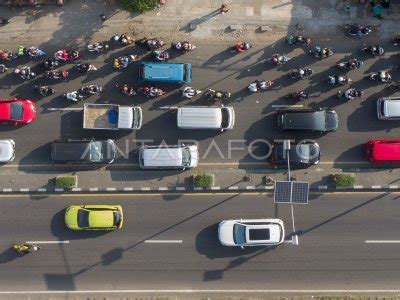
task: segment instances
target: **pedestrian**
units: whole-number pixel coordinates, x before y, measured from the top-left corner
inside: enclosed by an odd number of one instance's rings
[[[221,5],[220,12],[222,14],[223,14],[229,11],[228,5],[224,3]]]
[[[103,12],[100,16],[101,21],[103,21],[103,23],[106,19],[106,17],[104,13]]]

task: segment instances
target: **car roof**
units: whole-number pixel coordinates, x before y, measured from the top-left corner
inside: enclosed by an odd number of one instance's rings
[[[114,225],[114,215],[112,210],[90,210],[89,215],[89,225],[90,227],[105,228],[113,227]]]
[[[374,161],[400,161],[400,141],[390,140],[386,140],[388,141],[376,141],[373,145],[372,157]]]
[[[288,110],[281,112],[284,116],[284,129],[298,129],[311,130],[315,130],[326,131],[326,110]]]
[[[400,115],[400,101],[398,100],[391,100],[388,99],[384,100],[384,105],[385,115],[388,117],[399,117]]]

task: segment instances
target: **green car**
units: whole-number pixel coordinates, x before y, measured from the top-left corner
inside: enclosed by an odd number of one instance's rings
[[[118,205],[75,205],[67,208],[65,214],[65,221],[66,225],[69,229],[76,230],[113,230],[121,228],[123,223],[123,216],[122,207]]]

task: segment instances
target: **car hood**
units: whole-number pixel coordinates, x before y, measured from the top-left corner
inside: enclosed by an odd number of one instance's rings
[[[68,228],[73,229],[79,229],[77,221],[77,214],[79,207],[71,206],[66,209],[65,218],[65,223]]]
[[[0,140],[0,162],[6,162],[11,161],[14,157],[14,142],[11,140]]]
[[[102,228],[106,228],[113,227],[114,216],[112,211],[91,211],[89,214],[89,226],[91,227]]]
[[[229,246],[234,246],[235,244],[233,234],[233,227],[235,223],[234,221],[223,221],[219,224],[218,233],[219,240],[222,245]]]

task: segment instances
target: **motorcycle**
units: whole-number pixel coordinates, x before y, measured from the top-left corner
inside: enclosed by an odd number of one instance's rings
[[[127,67],[130,63],[134,62],[138,56],[136,55],[127,55],[119,57],[115,59],[113,65],[115,69],[120,70]]]
[[[350,88],[343,92],[341,91],[338,92],[337,95],[338,98],[345,98],[349,100],[351,100],[355,98],[359,98],[362,97],[363,93],[363,91],[362,90],[358,90],[353,88]]]
[[[12,60],[17,58],[17,55],[16,54],[11,52],[12,51],[8,51],[0,50],[0,60]]]
[[[310,98],[310,94],[303,91],[298,91],[289,94],[285,96],[285,99],[292,99],[298,101],[305,100]]]
[[[102,92],[102,87],[99,86],[95,84],[90,84],[90,85],[82,87],[78,90],[78,93],[86,97],[90,97],[90,96],[95,94],[98,93]]]
[[[335,86],[343,85],[348,84],[352,81],[348,76],[343,75],[339,75],[335,74],[336,75],[328,76],[327,82],[332,85]]]
[[[111,37],[110,41],[114,44],[125,46],[132,44],[134,42],[134,38],[128,34],[126,33],[124,33],[120,35],[117,34]]]
[[[294,35],[296,36],[291,35],[286,38],[286,40],[287,44],[292,45],[296,45],[294,46],[300,45],[304,46],[306,45],[310,45],[311,43],[311,38],[302,36],[303,35]]]
[[[275,54],[268,60],[272,63],[276,65],[282,65],[289,61],[291,58],[288,57],[284,55],[276,54]]]
[[[177,50],[182,52],[183,53],[189,52],[195,49],[196,47],[196,46],[192,44],[188,41],[182,41],[182,42],[175,43],[177,44],[172,43],[172,46]]]
[[[355,59],[351,59],[351,60],[337,64],[337,67],[341,69],[346,69],[350,70],[362,68],[364,64],[363,61],[362,61]]]
[[[146,47],[149,51],[152,50],[157,49],[165,45],[165,42],[157,38],[149,39],[148,39],[145,37],[135,42],[138,46]]]
[[[34,244],[17,244],[13,246],[13,249],[17,251],[19,253],[27,254],[28,253],[40,250],[42,248]]]
[[[142,86],[137,89],[138,93],[139,93],[147,97],[148,98],[156,98],[161,96],[167,93],[159,88],[158,88],[150,86]]]
[[[35,59],[43,56],[47,54],[43,51],[35,47],[31,47],[25,48],[23,46],[23,53],[27,55],[31,58]]]
[[[198,90],[194,88],[190,87],[185,87],[181,92],[183,97],[186,98],[190,99],[199,94],[203,91],[199,90]]]
[[[272,86],[273,82],[274,81],[270,81],[260,80],[262,81],[257,80],[249,84],[248,89],[249,91],[254,93],[259,91],[260,90],[265,90]]]
[[[316,57],[316,58],[320,58],[320,59],[329,57],[333,55],[334,53],[332,49],[330,48],[322,48],[319,46],[315,46],[315,48],[310,50],[310,54]]]
[[[46,71],[44,75],[45,78],[55,80],[63,79],[67,79],[69,75],[69,72],[66,70],[53,70],[49,71]]]
[[[108,43],[104,42],[95,42],[97,43],[89,44],[87,47],[88,51],[92,53],[99,54],[106,52],[110,47]]]
[[[160,61],[164,62],[168,60],[169,58],[169,53],[165,50],[154,50],[152,53],[153,57],[158,61]]]
[[[77,60],[80,56],[80,55],[79,51],[75,50],[59,50],[54,54],[54,58],[58,61],[65,62],[69,62]]]
[[[231,48],[231,52],[236,52],[241,53],[246,51],[250,49],[253,46],[250,44],[245,42],[241,42],[239,43],[238,43]]]
[[[75,68],[81,73],[88,73],[93,71],[97,71],[97,68],[93,65],[86,63],[81,63],[83,64],[78,64],[73,67]]]
[[[137,94],[137,93],[134,88],[126,84],[125,84],[121,86],[117,84],[115,87],[119,89],[124,95],[131,96],[136,96]]]
[[[4,73],[7,72],[8,68],[3,64],[0,64],[0,73]]]
[[[310,77],[313,73],[313,70],[309,68],[304,68],[306,69],[299,68],[301,69],[291,71],[288,76],[294,79],[306,79]]]
[[[222,91],[216,91],[212,89],[210,89],[205,93],[206,99],[211,100],[221,100],[225,101],[227,100],[231,97],[231,93]]]
[[[365,47],[361,49],[360,50],[361,53],[368,53],[374,56],[383,56],[385,52],[383,48],[382,47],[377,45],[378,46],[373,46]]]
[[[74,92],[69,92],[64,94],[63,96],[69,101],[74,102],[82,101],[89,97],[82,94],[77,91],[72,91]]]
[[[372,30],[370,26],[363,25],[359,24],[351,24],[353,25],[348,24],[345,26],[345,30],[346,30],[348,35],[352,36],[363,37],[369,34]]]
[[[55,93],[55,89],[48,86],[43,86],[35,85],[34,88],[35,92],[39,93],[43,97],[51,95]]]
[[[45,70],[49,71],[54,69],[58,67],[60,65],[59,61],[58,61],[54,59],[46,59],[41,63],[41,67]]]
[[[14,74],[19,75],[22,79],[27,80],[33,79],[37,75],[33,72],[32,72],[30,67],[25,66],[23,67],[19,67],[15,69]]]
[[[368,79],[372,81],[375,81],[385,83],[390,83],[392,80],[391,74],[387,71],[381,71],[377,73],[374,73],[368,76]]]

